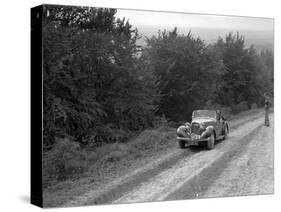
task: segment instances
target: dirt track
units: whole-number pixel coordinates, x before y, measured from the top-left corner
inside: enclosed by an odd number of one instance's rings
[[[210,187],[209,189],[205,191],[202,195],[204,197],[211,197],[230,196],[245,195],[268,194],[272,194],[274,191],[274,142],[274,138],[273,121],[271,117],[271,126],[272,127],[268,128],[264,126],[260,128],[256,135],[254,135],[250,142],[245,150],[238,153],[232,161],[228,165]]]
[[[260,113],[241,119],[230,121],[231,132],[227,140],[219,142],[212,151],[208,151],[203,148],[174,149],[168,154],[163,155],[145,166],[130,173],[97,190],[90,191],[83,195],[78,197],[63,206],[93,204],[122,203],[166,200],[195,198],[216,197],[242,195],[263,194],[273,193],[273,116],[271,116],[271,128],[263,127],[264,116]]]

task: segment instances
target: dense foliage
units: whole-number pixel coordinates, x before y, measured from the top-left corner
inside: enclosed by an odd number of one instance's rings
[[[145,53],[149,55],[150,60],[149,62],[154,74],[157,76],[158,87],[160,91],[161,98],[158,113],[166,115],[169,119],[176,120],[183,120],[190,116],[191,111],[196,108],[205,107],[206,101],[212,99],[216,87],[217,81],[224,72],[224,66],[216,50],[213,46],[206,46],[200,38],[194,38],[190,33],[187,35],[179,35],[176,28],[171,32],[162,31],[158,33],[158,36],[154,36],[147,40],[148,46]]]
[[[80,173],[88,169],[86,156],[84,151],[85,147],[96,147],[106,143],[125,142],[134,134],[150,127],[167,124],[167,120],[176,122],[189,120],[192,110],[200,108],[217,107],[230,107],[235,112],[250,108],[253,104],[263,106],[263,92],[273,94],[273,51],[267,50],[258,53],[254,47],[247,48],[242,35],[230,33],[223,38],[218,38],[217,42],[208,45],[202,40],[193,36],[191,32],[186,35],[178,33],[177,28],[169,32],[165,30],[147,39],[145,47],[137,46],[138,33],[128,21],[115,18],[116,10],[100,8],[56,6],[45,6],[44,10],[43,33],[43,54],[44,64],[43,75],[44,85],[43,90],[44,134],[44,177],[50,182],[79,176]]]
[[[81,8],[72,7],[47,8],[44,26],[44,144],[47,149],[51,148],[57,138],[71,137],[82,144],[121,141],[127,138],[131,131],[142,129],[152,124],[153,113],[155,109],[154,100],[154,80],[152,75],[143,71],[141,62],[137,57],[139,50],[136,44],[137,33],[127,21],[119,19],[115,20],[114,15],[117,10],[109,9]]]

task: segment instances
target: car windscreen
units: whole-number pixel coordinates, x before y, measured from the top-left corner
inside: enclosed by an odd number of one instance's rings
[[[216,111],[206,110],[196,110],[198,111],[194,111],[192,117],[193,118],[216,118]]]

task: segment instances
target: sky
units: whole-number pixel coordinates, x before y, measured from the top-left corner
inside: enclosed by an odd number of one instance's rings
[[[194,14],[182,13],[160,12],[147,11],[135,10],[128,10],[118,9],[117,12],[116,17],[129,19],[130,24],[136,27],[141,26],[158,26],[171,27],[178,26],[176,27],[203,28],[224,28],[238,30],[271,31],[273,32],[274,21],[270,18],[260,18],[246,17],[230,16],[214,15]]]

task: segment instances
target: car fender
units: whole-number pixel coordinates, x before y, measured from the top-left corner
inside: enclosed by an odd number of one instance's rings
[[[210,136],[211,136],[212,133],[215,133],[215,137],[216,139],[216,135],[215,128],[212,126],[208,126],[205,131],[201,134],[201,138],[206,138]]]

